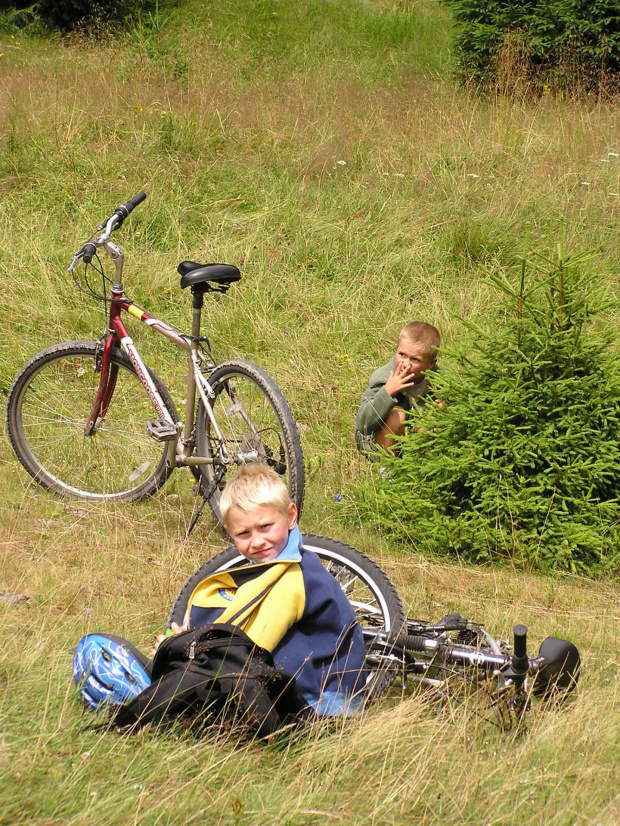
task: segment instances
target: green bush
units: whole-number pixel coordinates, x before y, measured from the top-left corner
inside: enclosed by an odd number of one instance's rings
[[[456,43],[460,73],[464,79],[480,87],[495,85],[509,90],[520,83],[540,92],[546,87],[576,91],[615,87],[620,67],[620,0],[469,0],[446,0],[456,20]]]
[[[23,0],[0,0],[0,11],[14,13],[13,17],[17,23],[39,20],[46,25],[65,31],[69,31],[82,24],[95,23],[127,23],[139,17],[141,13],[154,8],[156,0],[40,0],[34,3]]]
[[[505,298],[505,322],[487,333],[479,329],[466,349],[456,355],[455,365],[433,379],[439,398],[450,400],[447,405],[431,405],[417,414],[416,429],[401,438],[402,457],[385,456],[386,470],[376,493],[361,489],[356,502],[366,517],[371,514],[395,534],[438,551],[444,550],[475,562],[507,557],[517,562],[592,574],[618,565],[620,544],[620,372],[606,342],[593,333],[591,317],[606,305],[593,288],[592,278],[578,274],[585,255],[572,259],[548,261],[529,275],[525,262],[517,288],[500,278],[493,281]]]

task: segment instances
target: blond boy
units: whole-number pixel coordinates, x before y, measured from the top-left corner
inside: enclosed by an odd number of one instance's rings
[[[376,446],[386,450],[393,448],[395,437],[403,435],[407,414],[414,406],[423,407],[431,389],[425,375],[428,370],[437,370],[437,353],[440,346],[440,333],[434,326],[423,322],[413,322],[406,325],[400,332],[395,355],[389,363],[373,371],[356,416],[355,432],[356,444],[362,453],[371,454]]]
[[[330,716],[355,714],[363,705],[365,652],[362,632],[353,610],[337,581],[325,570],[316,554],[304,549],[297,523],[297,511],[280,476],[265,465],[243,465],[223,490],[220,507],[224,524],[237,549],[251,563],[209,576],[199,584],[190,598],[187,615],[188,627],[194,628],[207,623],[231,621],[241,627],[255,643],[270,651],[276,666],[296,679],[297,688],[309,706],[320,715]],[[175,631],[185,630],[176,625]]]

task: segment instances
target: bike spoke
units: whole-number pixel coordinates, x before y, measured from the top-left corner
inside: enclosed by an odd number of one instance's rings
[[[113,355],[119,371],[115,391],[105,418],[91,435],[86,436],[84,432],[92,404],[97,393],[100,377],[93,369],[97,345],[88,343],[70,343],[46,350],[33,360],[33,375],[24,374],[25,388],[17,397],[19,424],[16,438],[23,453],[25,466],[42,485],[52,487],[59,492],[86,498],[140,498],[140,486],[149,484],[149,479],[165,479],[166,469],[163,462],[166,448],[146,435],[146,422],[154,417],[152,405],[126,357],[120,353]]]

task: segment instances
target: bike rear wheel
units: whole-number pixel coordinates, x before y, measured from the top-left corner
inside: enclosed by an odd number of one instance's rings
[[[200,466],[206,490],[211,492],[207,500],[216,518],[221,521],[219,503],[229,466],[220,461],[222,446],[232,456],[253,457],[235,460],[234,464],[262,462],[275,469],[288,487],[290,497],[301,514],[304,494],[304,463],[299,432],[293,415],[283,395],[271,377],[261,368],[250,362],[238,360],[223,363],[208,377],[214,396],[211,400],[213,413],[222,436],[219,440],[201,400],[198,404],[196,422],[196,455],[212,458],[215,464]]]
[[[97,357],[101,348],[97,342],[75,341],[52,346],[33,357],[18,374],[9,393],[7,403],[7,428],[12,447],[25,469],[42,487],[60,495],[90,501],[110,500],[135,501],[152,494],[165,482],[171,471],[167,461],[167,443],[158,443],[146,434],[146,422],[157,417],[154,409],[128,357],[120,349],[113,349],[110,362],[118,368],[116,385],[105,419],[92,435],[85,437],[84,430],[98,388],[100,373],[96,371]],[[169,392],[157,376],[149,371],[166,407],[176,422],[177,413]]]
[[[305,534],[303,538],[303,547],[306,551],[316,553],[325,567],[337,580],[354,610],[362,628],[367,651],[369,651],[377,634],[382,633],[388,641],[395,639],[405,623],[405,612],[397,591],[385,573],[371,560],[355,548],[327,537]],[[186,621],[189,600],[197,585],[205,578],[217,572],[246,564],[247,560],[233,547],[229,547],[202,565],[187,581],[179,593],[170,611],[168,625],[175,622],[182,626]],[[368,662],[369,676],[366,689],[368,701],[373,701],[386,691],[396,675],[395,671],[388,667],[377,668],[375,664]]]

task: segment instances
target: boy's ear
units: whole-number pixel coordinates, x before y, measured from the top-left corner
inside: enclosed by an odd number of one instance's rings
[[[293,528],[297,521],[297,509],[294,503],[290,502],[287,508],[288,516],[288,526],[289,530]]]

